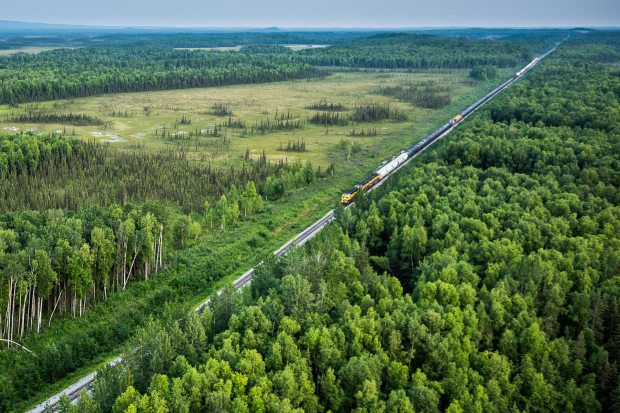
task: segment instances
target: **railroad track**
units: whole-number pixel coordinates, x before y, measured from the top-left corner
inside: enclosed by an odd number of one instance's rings
[[[471,105],[463,111],[462,120],[449,126],[444,125],[426,137],[433,136],[410,157],[391,172],[386,178],[391,176],[426,150],[439,140],[446,136],[464,120],[493,98],[520,78],[556,49],[556,46],[539,57],[519,71],[520,75],[512,77]],[[49,411],[55,411],[59,404],[61,398],[64,394],[73,402],[77,401],[83,391],[91,392],[95,379],[96,371],[82,378],[75,383],[31,409],[28,413],[41,413]],[[274,257],[280,258],[287,254],[291,249],[304,244],[318,233],[330,222],[334,219],[334,211],[330,210],[329,212],[301,232],[274,252]],[[250,283],[255,272],[255,267],[245,272],[232,283],[235,289],[242,288]],[[210,303],[210,297],[194,309],[198,312]],[[117,357],[107,364],[112,365],[122,362],[122,357]],[[375,190],[387,180],[383,179],[369,190]],[[217,296],[221,295],[223,288],[217,292]]]

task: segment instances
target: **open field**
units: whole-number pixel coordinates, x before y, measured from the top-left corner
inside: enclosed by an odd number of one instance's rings
[[[11,49],[0,49],[0,56],[12,55],[18,53],[37,54],[46,51],[58,49],[59,47],[32,46],[31,46],[22,47]],[[72,48],[70,47],[61,47],[64,48]]]
[[[228,51],[239,51],[243,46],[240,45],[238,46],[201,47],[180,47],[174,49],[176,50],[205,50]],[[316,48],[328,47],[327,45],[305,44],[283,44],[281,45],[295,51]]]
[[[96,97],[31,104],[23,104],[18,107],[0,106],[0,130],[32,129],[40,133],[55,133],[74,134],[84,139],[94,139],[129,149],[138,144],[146,150],[174,149],[192,153],[193,157],[210,161],[239,159],[248,149],[253,157],[264,151],[270,160],[307,161],[325,167],[338,159],[334,157],[334,150],[342,139],[354,141],[366,150],[389,147],[398,148],[411,141],[411,132],[419,133],[427,128],[429,119],[434,119],[434,114],[440,112],[444,117],[458,110],[490,87],[491,83],[472,83],[465,70],[410,72],[371,72],[337,73],[324,78],[264,84],[106,95]],[[349,114],[359,105],[371,103],[387,103],[406,114],[407,120],[402,122],[388,121],[341,126],[313,125],[307,121],[303,128],[262,134],[247,132],[255,124],[284,115],[304,121],[318,111],[305,108],[322,100],[344,104],[347,110],[341,113]],[[375,93],[379,87],[422,82],[433,82],[450,90],[452,103],[439,111],[420,108]],[[59,124],[16,123],[9,120],[30,110],[59,114],[83,114],[104,120],[105,126],[75,126]],[[217,126],[227,123],[229,118],[245,122],[246,133],[224,127],[220,137],[203,136],[189,138],[189,134],[203,131],[206,135]],[[304,139],[306,152],[284,152],[279,147]],[[349,137],[352,130],[367,130],[375,128],[378,136],[366,137]],[[217,116],[212,113],[214,104],[223,104],[231,111],[232,115]],[[163,132],[177,136],[161,138]],[[183,117],[192,123],[181,124]]]

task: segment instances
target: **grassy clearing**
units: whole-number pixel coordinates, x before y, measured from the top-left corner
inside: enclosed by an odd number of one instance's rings
[[[167,148],[192,152],[194,158],[212,161],[228,161],[240,158],[248,148],[254,157],[265,151],[270,160],[286,159],[290,161],[297,159],[326,167],[333,160],[330,154],[342,138],[353,139],[366,149],[397,143],[396,147],[411,140],[411,129],[415,132],[426,127],[439,111],[418,108],[374,93],[380,87],[419,82],[434,81],[449,88],[453,99],[448,107],[451,113],[462,107],[461,103],[479,95],[485,83],[471,84],[464,69],[438,72],[429,71],[415,73],[383,72],[336,73],[326,78],[253,85],[107,95],[81,99],[46,102],[32,105],[24,104],[17,108],[0,105],[0,130],[13,128],[30,129],[45,133],[56,132],[109,142],[121,148],[134,148],[137,143],[146,150],[155,151]],[[219,103],[227,105],[233,113],[232,118],[242,120],[249,129],[254,123],[289,113],[295,118],[305,119],[318,112],[304,108],[322,99],[341,103],[349,109],[344,114],[352,113],[356,105],[387,102],[407,115],[408,120],[400,123],[388,121],[355,125],[356,129],[376,127],[379,135],[374,137],[348,137],[353,126],[325,126],[308,124],[306,128],[265,134],[242,134],[231,129],[223,129],[229,144],[223,146],[221,138],[207,137],[174,140],[155,136],[156,129],[160,135],[164,127],[168,133],[207,131],[228,121],[228,116],[212,115],[212,106]],[[36,124],[6,122],[29,109],[33,109],[62,114],[78,113],[92,116],[106,120],[106,126],[75,126],[59,124]],[[306,151],[302,153],[284,153],[277,148],[302,138],[306,143]],[[190,120],[191,124],[178,124],[183,117]]]
[[[60,48],[74,48],[72,47],[55,47],[33,46],[27,46],[13,49],[0,49],[0,56],[4,56],[11,55],[19,53],[33,54],[37,54],[45,51],[54,50]]]

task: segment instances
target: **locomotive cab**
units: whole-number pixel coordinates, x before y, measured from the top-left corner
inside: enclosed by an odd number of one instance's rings
[[[353,201],[359,190],[360,189],[358,185],[357,185],[345,192],[341,197],[341,203],[345,206],[346,206],[353,202]]]
[[[459,122],[463,119],[463,115],[460,113],[459,113],[451,119],[449,123],[452,125],[454,125]]]

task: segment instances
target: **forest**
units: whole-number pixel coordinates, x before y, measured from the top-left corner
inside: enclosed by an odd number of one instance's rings
[[[131,284],[146,281],[171,264],[176,252],[192,247],[207,234],[224,234],[239,222],[262,210],[266,200],[276,200],[292,189],[308,186],[318,179],[334,173],[333,167],[323,171],[314,169],[310,163],[269,163],[263,153],[257,160],[244,159],[238,167],[217,169],[172,152],[153,154],[139,151],[125,152],[109,146],[56,135],[37,136],[32,133],[0,135],[0,180],[4,202],[0,210],[0,339],[6,351],[0,352],[0,388],[0,410],[7,410],[16,401],[26,399],[43,384],[53,382],[124,341],[140,321],[138,314],[118,322],[115,328],[108,328],[109,317],[102,317],[100,305],[119,292],[123,292],[121,297],[108,307],[118,314],[132,310],[137,304],[118,304],[138,295],[144,304],[170,299],[168,289],[152,292],[152,299],[138,289],[125,295]],[[87,328],[75,334],[57,336],[58,330],[33,347],[27,340],[53,326],[58,319],[80,317],[97,307],[93,331],[86,345]],[[222,263],[211,267],[212,274],[201,282],[209,284],[229,271]],[[178,284],[177,295],[185,290]],[[209,260],[217,260],[215,253]]]
[[[228,192],[232,185],[243,189],[249,180],[254,182],[260,192],[270,191],[263,186],[270,176],[282,180],[288,188],[299,186],[299,180],[295,172],[300,166],[289,165],[285,162],[270,163],[263,155],[254,162],[248,158],[238,166],[224,167],[212,167],[209,163],[192,161],[185,154],[166,150],[152,154],[136,149],[129,152],[121,151],[108,145],[53,135],[40,137],[30,133],[0,135],[0,196],[5,200],[0,206],[0,213],[12,211],[56,209],[75,210],[86,206],[137,203],[156,201],[174,204],[185,212],[200,211],[206,198],[215,199]]]
[[[457,130],[438,149],[426,154],[369,196],[361,196],[353,208],[336,207],[336,221],[312,242],[280,260],[268,259],[259,267],[250,288],[237,293],[229,287],[201,313],[180,318],[173,313],[148,323],[127,343],[121,364],[99,370],[92,395],[83,394],[76,407],[65,400],[61,411],[99,412],[296,411],[414,412],[561,411],[620,411],[620,235],[620,132],[615,115],[620,108],[618,67],[602,65],[607,59],[584,61],[582,55],[596,39],[585,42],[569,42],[517,85],[505,92]],[[610,48],[619,51],[620,38],[616,37]],[[558,102],[547,115],[548,102]]]
[[[127,48],[153,47],[162,48],[201,48],[230,47],[262,45],[296,45],[303,44],[332,45],[346,43],[356,38],[366,37],[374,33],[365,31],[321,31],[313,32],[309,31],[301,32],[288,31],[284,32],[232,32],[228,31],[220,32],[215,31],[207,32],[180,32],[176,31],[168,32],[160,30],[135,30],[131,30],[114,32],[106,31],[99,32],[61,31],[54,33],[47,31],[38,36],[24,35],[22,31],[18,30],[14,33],[7,33],[0,45],[0,50],[33,46],[42,47],[94,47]],[[0,35],[3,29],[0,25]]]
[[[143,48],[81,48],[77,49],[57,49],[34,55],[19,54],[0,57],[0,103],[19,104],[17,103],[81,97],[109,93],[215,86],[249,83],[260,83],[311,77],[320,75],[320,71],[306,64],[294,62],[276,55],[267,57],[239,52],[229,52]]]
[[[312,65],[360,68],[395,69],[468,68],[481,65],[494,65],[500,67],[512,67],[522,61],[531,60],[534,54],[548,45],[549,38],[531,41],[485,40],[443,37],[421,34],[387,33],[351,41],[347,44],[332,47],[301,50],[297,55],[298,60]]]

